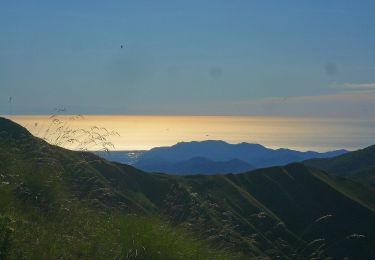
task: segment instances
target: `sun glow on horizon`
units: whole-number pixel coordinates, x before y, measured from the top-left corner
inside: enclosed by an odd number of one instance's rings
[[[111,136],[108,140],[115,145],[115,150],[147,150],[154,147],[174,145],[179,142],[211,140],[221,140],[231,143],[239,143],[243,142],[258,143],[271,148],[289,148],[304,151],[308,150],[325,151],[337,149],[355,149],[371,145],[371,141],[375,140],[375,123],[364,120],[343,119],[309,118],[250,116],[186,116],[128,115],[86,115],[78,120],[68,121],[69,127],[76,129],[87,129],[93,126],[103,127],[118,132],[121,136]],[[8,118],[24,126],[35,135],[39,135],[37,131],[46,127],[50,121],[50,116],[44,115],[15,115]],[[70,116],[63,114],[62,119],[67,120]]]

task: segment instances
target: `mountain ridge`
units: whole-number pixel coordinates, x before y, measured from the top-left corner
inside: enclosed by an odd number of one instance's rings
[[[368,184],[375,188],[375,145],[373,145],[368,147],[355,151],[331,158],[312,159],[302,162],[306,165],[314,167],[328,172],[334,175],[348,178]]]
[[[261,168],[279,165],[285,165],[289,163],[303,161],[307,159],[313,158],[330,157],[342,154],[348,152],[345,150],[339,150],[321,153],[310,151],[302,152],[284,148],[274,149],[267,148],[259,144],[252,144],[243,142],[236,144],[232,144],[219,140],[208,140],[204,141],[180,142],[175,145],[168,147],[157,147],[143,153],[134,161],[133,165],[143,170],[152,172],[161,171],[172,173],[173,164],[183,164],[196,157],[201,157],[211,161],[222,162],[226,162],[236,158],[252,166],[252,168]],[[233,173],[238,172],[237,169],[228,169],[227,173]],[[198,170],[191,168],[192,172]],[[214,172],[209,170],[207,173]],[[175,174],[179,174],[176,170]]]

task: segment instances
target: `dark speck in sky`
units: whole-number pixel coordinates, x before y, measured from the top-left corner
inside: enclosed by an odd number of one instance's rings
[[[332,62],[328,62],[327,64],[326,62],[324,69],[325,69],[325,73],[330,76],[333,76],[337,74],[338,72],[337,64]]]

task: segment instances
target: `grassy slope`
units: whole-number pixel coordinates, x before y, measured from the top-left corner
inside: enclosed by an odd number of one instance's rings
[[[375,188],[375,145],[356,151],[332,158],[320,159],[314,159],[305,161],[304,164],[310,166],[318,168],[339,176],[351,178],[351,179],[360,181],[363,183],[368,184]]]
[[[88,153],[77,153],[51,146],[42,141],[31,136],[23,129],[15,126],[9,122],[1,122],[0,133],[0,260],[7,254],[14,259],[30,258],[34,259],[71,258],[102,259],[120,258],[139,259],[175,259],[180,258],[193,259],[228,258],[228,255],[219,250],[210,250],[206,243],[199,241],[182,228],[173,228],[156,213],[156,206],[142,194],[136,192],[135,179],[141,175],[138,181],[142,181],[142,176],[152,183],[153,177],[145,175],[130,167],[113,165]],[[124,182],[134,188],[119,192],[110,181],[119,174],[123,175],[116,184],[116,186]],[[106,176],[102,176],[102,171],[106,171]]]
[[[263,169],[244,174],[219,176],[195,176],[181,177],[158,174],[147,174],[130,166],[107,162],[89,153],[74,152],[51,146],[29,135],[25,130],[14,124],[0,119],[0,212],[15,219],[14,244],[13,255],[37,256],[47,252],[46,259],[53,256],[90,257],[95,256],[105,258],[143,252],[142,245],[147,245],[147,256],[155,258],[162,252],[164,259],[173,258],[182,253],[188,258],[204,259],[224,254],[220,252],[208,252],[207,247],[179,229],[172,229],[157,218],[164,218],[176,225],[194,232],[195,236],[207,240],[208,244],[224,248],[229,252],[237,251],[249,256],[295,259],[299,255],[308,256],[315,251],[325,255],[345,256],[350,254],[364,258],[375,255],[372,249],[374,245],[375,215],[372,210],[372,204],[365,200],[371,193],[361,192],[356,184],[344,185],[338,180],[318,171],[307,168],[300,164]],[[354,233],[365,234],[367,238],[360,243],[348,241],[345,237]],[[308,243],[324,236],[326,247],[317,249]],[[328,213],[334,216],[327,221],[315,221]],[[145,216],[145,218],[124,217],[125,212]],[[145,238],[131,239],[141,233],[145,234]]]
[[[246,230],[244,236],[253,238],[258,245],[268,247],[267,240],[276,245],[274,249],[290,255],[289,249],[294,246],[295,237],[298,237],[297,241],[303,240],[307,242],[320,238],[326,239],[325,243],[332,245],[341,240],[337,245],[330,248],[332,255],[361,255],[365,257],[369,255],[374,255],[374,242],[375,218],[373,205],[363,202],[358,196],[354,199],[350,196],[353,192],[346,186],[341,185],[340,181],[316,170],[307,168],[300,164],[292,164],[285,167],[276,167],[258,170],[244,174],[211,177],[197,176],[188,177],[192,191],[203,197],[209,195],[205,200],[212,200],[228,210],[229,216],[233,215],[240,230]],[[356,249],[348,245],[345,250],[344,244],[348,242],[345,238],[352,233],[365,234],[368,238],[367,244]],[[331,219],[324,222],[315,223],[316,220],[325,215],[332,215]],[[370,190],[364,188],[361,196],[373,196]],[[217,178],[221,178],[220,183]],[[250,224],[246,226],[246,221]]]

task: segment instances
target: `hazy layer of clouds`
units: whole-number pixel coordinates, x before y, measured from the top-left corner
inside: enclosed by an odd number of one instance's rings
[[[375,102],[375,91],[352,91],[326,95],[308,96],[280,97],[267,98],[256,100],[247,100],[231,104],[235,107],[237,107],[237,111],[241,111],[241,113],[252,113],[261,115],[286,116],[298,116],[321,117],[336,117],[349,118],[351,117],[375,120],[374,106]]]
[[[141,103],[124,104],[126,107],[127,114],[195,114],[200,115],[204,114],[219,115],[250,115],[273,116],[336,117],[343,118],[360,118],[370,120],[375,120],[374,106],[375,102],[375,84],[370,83],[362,84],[352,84],[343,84],[348,88],[343,88],[341,92],[323,95],[273,97],[222,101],[208,100],[202,104],[199,100],[182,102],[178,100],[171,100],[161,103],[156,100],[149,102],[146,107]],[[13,99],[11,105],[9,102],[9,97],[2,97],[2,101],[0,104],[0,110],[4,114],[28,114],[28,107],[17,102],[17,99]],[[90,114],[101,114],[104,109],[110,114],[118,114],[118,106],[107,104],[99,104],[91,108]],[[80,106],[73,105],[67,106],[67,113],[78,113],[86,108],[84,104]],[[53,112],[53,108],[45,112],[46,108],[42,106],[34,106],[31,114],[48,114],[48,111]]]
[[[339,89],[343,89],[347,90],[358,91],[375,90],[375,83],[345,83],[341,84],[335,83],[331,85],[333,86],[332,87]]]
[[[221,102],[209,100],[203,104],[199,102],[180,102],[170,101],[162,104],[157,102],[149,103],[147,108],[141,105],[134,105],[129,109],[129,113],[142,114],[161,114],[170,115],[177,114],[184,115],[188,114],[207,115],[244,115],[292,117],[308,117],[312,118],[316,117],[337,118],[352,118],[375,121],[374,107],[375,101],[375,91],[349,91],[333,94],[309,96],[272,97],[257,99],[229,100]]]

